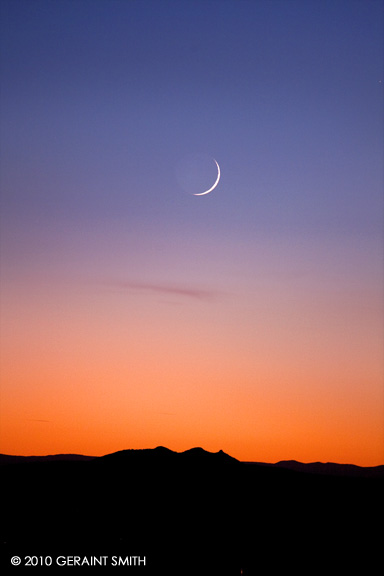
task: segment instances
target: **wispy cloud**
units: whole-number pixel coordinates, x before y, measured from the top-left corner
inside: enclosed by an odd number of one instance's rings
[[[211,300],[218,296],[218,292],[211,290],[206,290],[189,286],[144,282],[137,282],[130,281],[126,282],[121,282],[117,285],[122,289],[132,292],[144,294],[150,294],[152,293],[164,295],[172,295],[186,298],[190,298],[200,300]]]
[[[38,422],[47,423],[51,422],[50,420],[36,419],[26,419],[27,421],[34,422]]]

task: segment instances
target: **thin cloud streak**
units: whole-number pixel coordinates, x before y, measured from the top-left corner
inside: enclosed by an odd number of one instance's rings
[[[153,293],[179,296],[181,297],[202,300],[211,300],[217,297],[218,292],[211,290],[207,290],[190,287],[167,284],[132,282],[122,282],[117,285],[123,289],[134,292],[148,294]]]
[[[52,422],[50,420],[36,419],[26,419],[27,421],[34,422],[48,423]]]

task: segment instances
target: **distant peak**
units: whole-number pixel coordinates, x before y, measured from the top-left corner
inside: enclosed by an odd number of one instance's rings
[[[229,463],[236,463],[240,461],[230,456],[221,450],[217,452],[210,452],[200,447],[194,447],[182,452],[176,452],[163,446],[157,446],[156,448],[146,449],[128,449],[120,451],[100,457],[98,460],[102,462],[107,461],[125,465],[149,465],[176,464],[198,466],[225,465]]]
[[[200,447],[195,447],[181,453],[181,456],[193,459],[203,459],[206,461],[217,462],[218,458],[222,462],[226,461],[238,462],[238,460],[230,456],[221,450],[217,452],[210,452]]]
[[[157,446],[157,447],[153,449],[155,451],[165,453],[173,453],[175,452],[163,446]]]

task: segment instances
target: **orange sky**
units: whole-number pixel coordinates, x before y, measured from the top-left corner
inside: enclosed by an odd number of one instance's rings
[[[376,312],[380,307],[380,295],[373,287],[337,294],[315,279],[276,281],[272,275],[268,281],[247,281],[233,292],[229,281],[226,291],[204,299],[169,291],[139,290],[99,283],[75,282],[62,283],[59,277],[45,281],[43,275],[25,277],[20,273],[12,283],[3,282],[1,360],[1,453],[17,454],[81,453],[99,455],[127,448],[147,448],[163,445],[178,451],[199,445],[210,451],[224,450],[238,459],[273,462],[284,459],[348,462],[363,465],[377,465],[383,462],[383,409],[381,327]]]

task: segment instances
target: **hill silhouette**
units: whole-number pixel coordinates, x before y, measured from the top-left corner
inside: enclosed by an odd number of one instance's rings
[[[338,473],[323,473],[314,467],[303,470],[294,462],[271,465],[241,462],[222,452],[213,453],[197,448],[178,453],[163,447],[145,450],[125,450],[99,457],[64,455],[45,457],[1,457],[2,496],[1,535],[4,558],[9,560],[10,554],[42,554],[134,555],[146,557],[146,565],[131,568],[145,574],[257,574],[267,566],[274,571],[292,569],[296,573],[307,573],[309,561],[315,569],[346,573],[361,564],[361,568],[369,574],[369,564],[380,550],[382,536],[377,529],[377,520],[381,517],[383,480],[380,472],[356,474],[356,470],[336,468]]]

